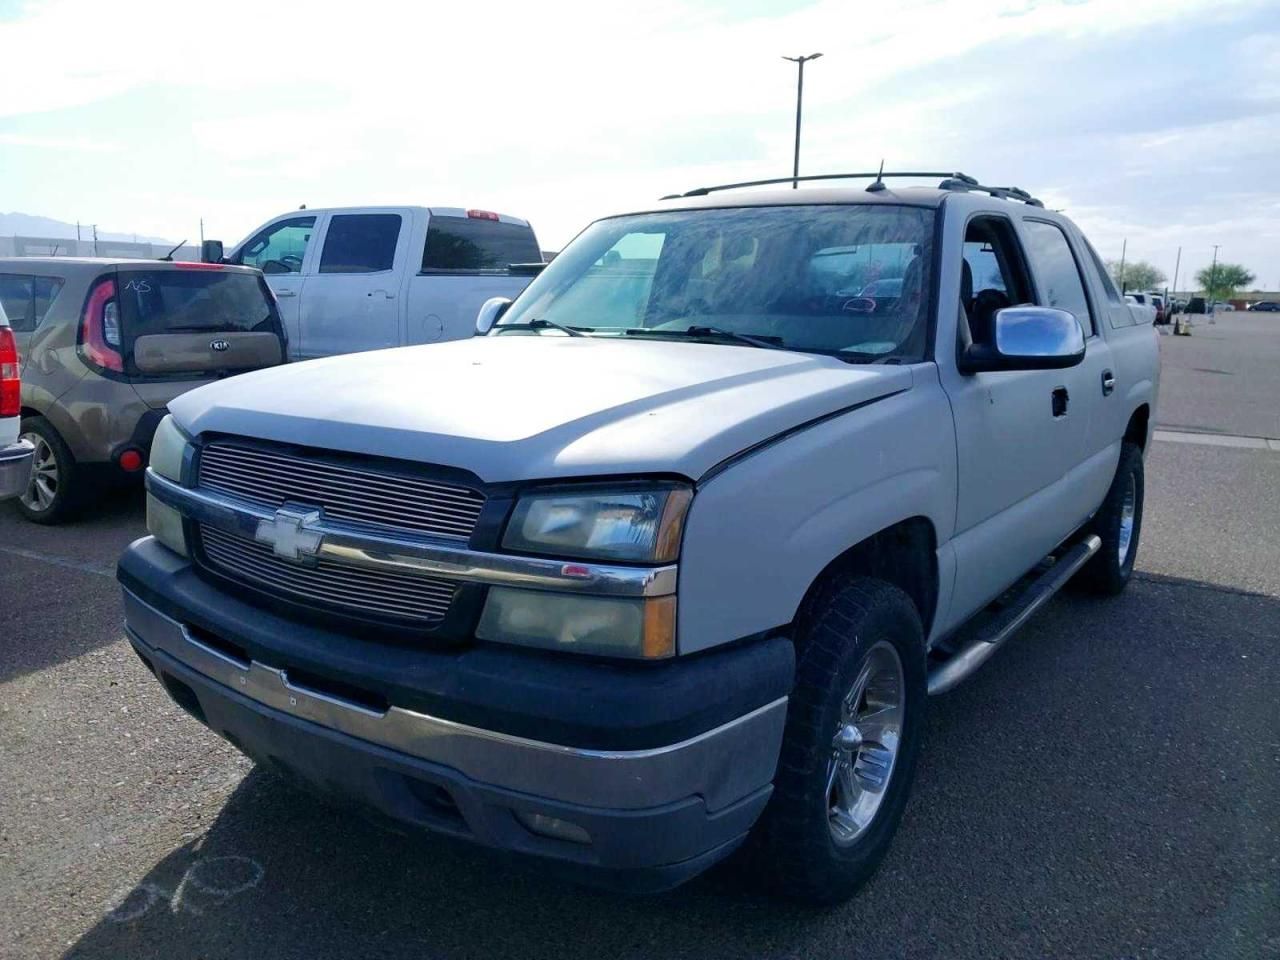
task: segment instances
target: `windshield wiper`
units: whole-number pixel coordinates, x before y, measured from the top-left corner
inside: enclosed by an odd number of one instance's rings
[[[694,325],[682,330],[650,328],[634,328],[626,330],[626,335],[641,336],[645,335],[658,336],[718,337],[754,347],[766,349],[786,349],[781,337],[770,337],[756,336],[729,331],[719,327]]]
[[[498,324],[494,329],[498,331],[512,329],[522,329],[535,330],[553,328],[561,331],[572,337],[579,337],[585,335],[584,331],[593,331],[593,327],[570,327],[548,319],[536,318],[523,323],[507,324]]]

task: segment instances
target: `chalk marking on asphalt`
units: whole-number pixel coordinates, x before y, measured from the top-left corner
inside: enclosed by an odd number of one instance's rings
[[[106,918],[112,922],[120,924],[130,923],[146,915],[161,901],[166,901],[172,913],[184,912],[196,916],[203,916],[204,909],[192,903],[188,888],[213,899],[219,903],[258,886],[265,876],[265,868],[257,861],[247,856],[231,855],[196,860],[184,872],[177,885],[172,891],[156,883],[145,882],[133,888],[119,890],[107,903]],[[206,876],[202,879],[200,875],[202,868]],[[207,876],[213,870],[214,878]]]
[[[0,546],[0,553],[8,554],[32,560],[41,561],[66,568],[110,578],[114,578],[115,572],[113,567],[103,567],[67,558],[44,554],[39,552],[16,547]]]
[[[1167,442],[1238,448],[1280,452],[1280,439],[1221,434],[1175,431],[1156,429],[1153,435],[1155,440]]]

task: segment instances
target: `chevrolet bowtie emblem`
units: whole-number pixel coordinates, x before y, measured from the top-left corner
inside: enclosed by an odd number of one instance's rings
[[[307,528],[309,524],[317,523],[320,519],[320,511],[290,504],[286,504],[275,512],[272,520],[259,520],[254,540],[271,547],[275,555],[286,560],[308,564],[314,564],[323,540],[323,534]]]

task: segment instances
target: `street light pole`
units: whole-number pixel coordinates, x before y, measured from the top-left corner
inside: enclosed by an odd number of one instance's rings
[[[807,61],[815,60],[821,57],[823,53],[815,53],[807,56],[791,57],[782,58],[798,65],[798,79],[793,170],[793,189],[798,188],[800,145],[801,135],[803,85],[804,66]]]
[[[1213,245],[1214,253],[1211,268],[1208,293],[1209,304],[1215,308],[1210,311],[1210,323],[1216,323],[1216,303],[1215,296],[1216,274],[1216,262],[1220,245]]]

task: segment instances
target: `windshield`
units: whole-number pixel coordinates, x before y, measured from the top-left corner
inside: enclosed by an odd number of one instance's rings
[[[934,211],[923,208],[870,203],[866,205],[783,206],[681,211],[614,218],[594,223],[546,268],[496,326],[493,333],[565,334],[556,325],[595,335],[688,336],[725,341],[736,335],[753,337],[787,349],[833,354],[852,361],[924,358]]]

